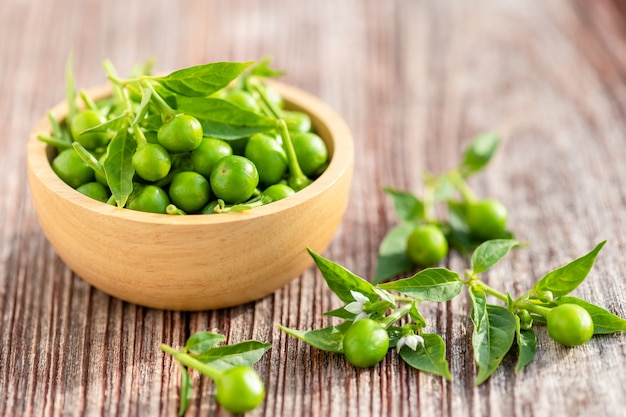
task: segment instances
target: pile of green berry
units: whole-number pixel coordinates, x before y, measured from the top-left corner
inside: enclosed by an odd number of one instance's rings
[[[105,70],[113,88],[113,97],[95,102],[82,90],[79,95],[85,107],[79,109],[70,58],[66,78],[69,111],[66,120],[60,121],[49,115],[52,126],[52,136],[39,138],[55,147],[58,152],[51,163],[53,169],[62,180],[80,192],[97,200],[133,210],[166,214],[217,213],[245,210],[285,198],[307,186],[324,171],[330,159],[325,142],[313,130],[310,117],[302,112],[286,109],[281,95],[265,80],[283,73],[270,68],[267,61],[253,63],[219,62],[182,69],[165,76],[150,76],[151,65],[139,66],[127,80],[119,78],[110,62],[105,62]]]

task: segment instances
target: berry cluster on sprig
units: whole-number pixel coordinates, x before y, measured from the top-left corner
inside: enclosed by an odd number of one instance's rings
[[[478,199],[469,186],[466,179],[482,170],[492,158],[500,141],[498,135],[487,133],[476,137],[463,155],[461,163],[455,168],[441,175],[427,173],[424,177],[424,197],[420,198],[409,192],[385,188],[401,221],[386,234],[380,246],[376,274],[371,282],[356,275],[345,268],[309,250],[328,287],[346,305],[323,314],[343,321],[325,328],[303,331],[280,326],[283,331],[321,350],[343,354],[354,367],[368,368],[382,361],[393,348],[408,365],[420,370],[451,379],[444,339],[430,329],[420,310],[423,302],[447,302],[463,294],[469,295],[472,308],[467,315],[473,326],[471,337],[474,357],[477,367],[475,385],[485,382],[498,367],[507,354],[517,354],[515,373],[519,372],[534,359],[537,347],[536,322],[547,326],[547,334],[555,341],[566,346],[580,346],[596,335],[626,331],[626,320],[603,308],[570,294],[587,278],[605,241],[599,243],[588,253],[545,274],[527,291],[517,296],[502,292],[483,281],[482,276],[499,262],[514,248],[523,246],[507,228],[507,208],[494,198]],[[461,274],[437,265],[445,258],[450,247],[457,249],[469,262],[469,268]],[[447,216],[443,219],[434,216],[436,203],[447,207]],[[389,280],[417,269],[421,269],[411,277]]]

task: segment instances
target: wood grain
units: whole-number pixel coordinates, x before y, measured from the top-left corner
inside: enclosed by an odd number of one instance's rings
[[[498,129],[505,139],[493,163],[471,183],[479,195],[496,197],[510,207],[512,226],[519,239],[532,245],[513,253],[485,277],[490,284],[519,295],[545,273],[591,250],[600,240],[608,239],[587,282],[575,293],[626,318],[626,237],[626,133],[626,10],[619,0],[572,0],[386,1],[364,0],[297,2],[284,0],[140,1],[59,1],[5,0],[0,5],[0,124],[3,128],[0,140],[0,305],[0,416],[174,416],[178,406],[178,366],[158,350],[160,342],[180,347],[193,332],[209,329],[226,334],[230,343],[254,337],[274,344],[257,366],[268,387],[267,400],[250,416],[467,416],[622,415],[626,402],[626,335],[599,336],[580,348],[568,349],[555,345],[540,327],[537,359],[519,375],[514,375],[514,358],[506,357],[500,369],[484,384],[475,388],[468,297],[461,297],[442,305],[423,306],[430,329],[445,338],[453,382],[409,369],[393,353],[371,370],[354,370],[339,356],[315,350],[279,331],[277,323],[306,330],[330,323],[321,313],[339,305],[316,269],[309,269],[289,285],[256,302],[217,311],[183,313],[141,308],[104,295],[67,269],[42,235],[27,186],[25,155],[28,133],[49,107],[64,98],[64,64],[69,51],[74,50],[76,79],[82,88],[104,82],[101,60],[111,59],[123,74],[135,63],[154,56],[161,71],[218,60],[254,60],[269,55],[277,67],[288,70],[282,80],[319,97],[344,117],[355,138],[355,175],[346,218],[325,255],[363,277],[373,277],[379,240],[398,221],[382,189],[383,184],[419,192],[423,170],[442,172],[457,163],[462,148],[479,132]],[[212,400],[213,384],[196,376],[194,395],[188,416],[227,416]],[[467,262],[452,253],[445,266],[462,272]]]

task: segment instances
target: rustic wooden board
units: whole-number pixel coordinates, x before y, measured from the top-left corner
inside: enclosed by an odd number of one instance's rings
[[[355,137],[357,154],[351,200],[343,225],[325,255],[363,277],[373,277],[379,240],[397,221],[382,185],[420,192],[422,171],[442,172],[457,163],[461,149],[479,132],[495,129],[503,133],[504,143],[490,167],[471,182],[479,195],[498,197],[511,209],[511,225],[519,239],[532,245],[513,253],[486,277],[490,284],[515,294],[524,291],[545,273],[589,251],[597,242],[608,239],[589,278],[575,293],[626,318],[626,267],[624,263],[626,220],[626,9],[618,0],[480,1],[265,1],[42,1],[6,0],[0,4],[0,125],[4,128],[0,142],[0,337],[0,416],[118,416],[175,415],[178,405],[178,367],[157,348],[161,342],[179,346],[195,331],[209,329],[225,333],[231,343],[254,337],[274,345],[257,366],[268,387],[267,399],[253,416],[400,416],[429,415],[464,416],[623,415],[626,404],[626,335],[595,337],[589,344],[571,350],[554,344],[540,327],[537,359],[516,377],[514,358],[506,357],[501,368],[484,385],[473,387],[475,371],[470,340],[469,303],[466,296],[442,305],[423,306],[430,328],[446,340],[453,381],[417,372],[403,364],[394,353],[373,369],[356,371],[340,357],[315,350],[279,331],[277,323],[306,330],[331,323],[320,314],[339,305],[314,267],[270,297],[239,307],[212,312],[186,313],[147,309],[120,302],[90,287],[59,260],[39,229],[26,183],[25,145],[30,129],[49,107],[64,98],[64,64],[69,51],[74,50],[76,79],[83,88],[104,82],[101,60],[109,57],[123,74],[135,63],[154,56],[161,71],[218,60],[255,60],[267,55],[288,72],[283,80],[320,97],[344,117]],[[212,383],[196,377],[196,388],[188,416],[227,415],[211,398]],[[462,272],[467,263],[454,253],[445,266]]]

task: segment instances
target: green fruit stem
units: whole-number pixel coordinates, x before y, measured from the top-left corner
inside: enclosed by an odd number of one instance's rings
[[[412,307],[414,303],[409,303],[401,305],[401,307],[395,310],[381,321],[380,324],[384,329],[388,328],[408,314]]]
[[[296,191],[299,191],[312,183],[310,179],[304,175],[298,162],[294,147],[285,121],[283,119],[279,119],[276,123],[278,131],[283,140],[283,146],[287,155],[289,171],[288,185]]]
[[[451,181],[460,193],[463,198],[467,203],[471,203],[476,201],[477,199],[473,192],[461,174],[458,170],[454,170],[449,173],[449,177]]]
[[[260,103],[261,107],[268,116],[272,116],[278,119],[282,118],[282,111],[272,102],[268,99],[266,94],[262,87],[259,85],[260,83],[257,79],[251,76],[247,78],[244,83],[246,87],[249,91],[253,91],[257,93],[260,98]]]
[[[178,113],[167,104],[164,100],[157,92],[154,88],[151,82],[147,80],[142,80],[142,86],[143,86],[151,91],[151,97],[159,110],[160,111],[163,123],[165,123],[176,116]]]
[[[178,351],[165,344],[161,344],[161,350],[171,355],[178,361],[182,364],[188,367],[195,369],[204,375],[210,378],[215,381],[219,379],[223,373],[223,372],[216,369],[212,368],[205,364],[199,361],[188,354],[183,352]]]

